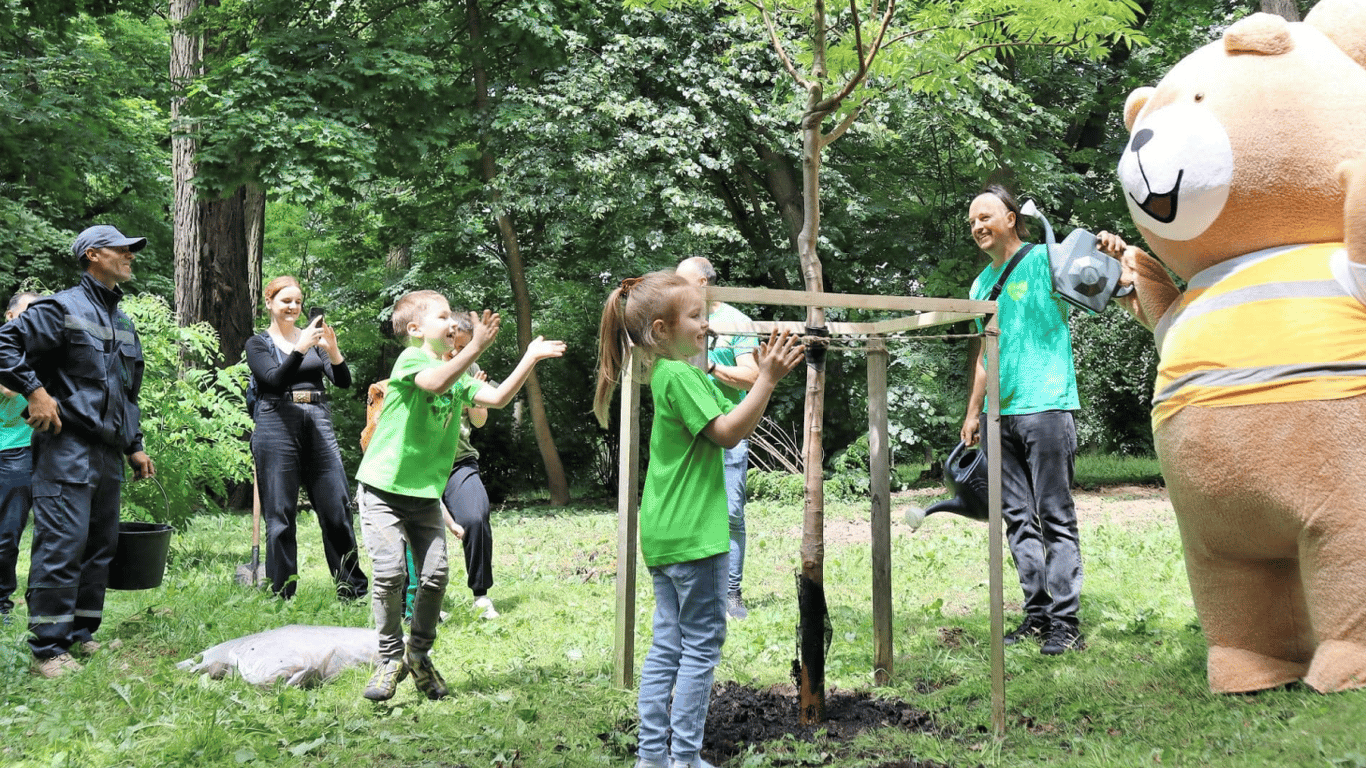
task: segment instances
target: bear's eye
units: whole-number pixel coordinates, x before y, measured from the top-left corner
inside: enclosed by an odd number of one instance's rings
[[[1197,92],[1194,96],[1194,101],[1198,103],[1202,101],[1205,97],[1204,93]]]

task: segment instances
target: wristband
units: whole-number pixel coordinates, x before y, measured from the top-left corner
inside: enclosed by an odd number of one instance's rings
[[[716,362],[711,362],[706,372],[710,375],[713,374],[716,367]]]

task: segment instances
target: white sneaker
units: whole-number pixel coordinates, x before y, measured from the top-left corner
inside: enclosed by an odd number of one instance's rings
[[[669,768],[667,762],[663,761],[648,760],[644,758],[639,758],[635,764],[635,768]]]
[[[484,619],[489,620],[498,618],[500,614],[495,608],[490,598],[486,595],[478,598],[474,601],[474,607],[477,611],[481,611],[480,617]]]
[[[671,760],[670,768],[714,768],[716,767],[706,761],[699,755],[690,762],[686,762],[678,760]]]

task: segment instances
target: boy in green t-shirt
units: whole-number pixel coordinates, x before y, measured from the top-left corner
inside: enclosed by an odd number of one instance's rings
[[[510,403],[538,360],[563,354],[564,343],[535,338],[511,376],[495,389],[467,375],[466,370],[495,339],[501,322],[498,315],[486,310],[481,317],[472,314],[473,328],[469,344],[447,361],[446,356],[453,349],[457,325],[446,299],[435,291],[417,291],[402,296],[395,304],[392,321],[395,335],[408,338],[410,345],[395,362],[379,419],[357,473],[363,536],[373,562],[372,608],[379,635],[380,662],[364,692],[365,698],[381,702],[394,696],[398,684],[410,671],[419,690],[432,700],[444,697],[449,691],[429,658],[448,577],[445,534],[440,502],[460,435],[459,414],[468,405],[501,408]],[[404,552],[405,539],[413,550],[419,585],[406,646],[403,633],[403,582],[407,571]]]

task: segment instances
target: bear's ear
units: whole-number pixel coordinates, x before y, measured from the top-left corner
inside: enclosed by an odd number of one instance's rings
[[[1281,16],[1264,13],[1255,13],[1230,26],[1225,32],[1223,38],[1224,47],[1227,53],[1234,55],[1241,53],[1263,55],[1279,55],[1289,53],[1294,46],[1287,21]]]
[[[1126,129],[1131,131],[1139,113],[1150,99],[1155,91],[1154,87],[1141,87],[1136,89],[1127,97],[1124,109],[1124,122]]]
[[[1322,0],[1305,16],[1305,23],[1320,31],[1357,63],[1366,68],[1366,4],[1355,0]]]

